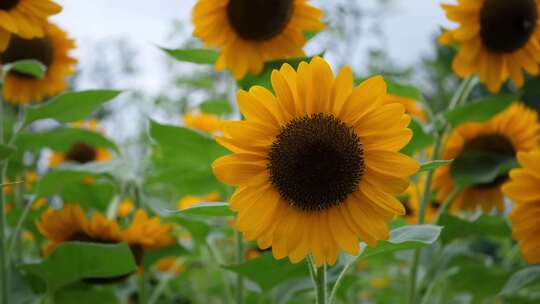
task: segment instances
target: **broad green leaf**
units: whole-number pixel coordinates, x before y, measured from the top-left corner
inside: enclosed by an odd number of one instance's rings
[[[466,104],[444,114],[445,118],[453,127],[465,122],[482,122],[486,121],[498,113],[504,110],[513,102],[519,100],[520,94],[510,94],[508,95],[500,95],[488,97],[483,99]]]
[[[76,283],[63,287],[54,293],[54,304],[71,304],[75,303],[80,304],[118,304],[119,300],[115,294],[113,286],[95,286],[82,283]]]
[[[42,278],[48,285],[51,289],[55,290],[61,287],[81,280],[87,278],[105,278],[125,275],[134,272],[136,268],[135,262],[129,246],[125,243],[115,244],[105,244],[74,242],[68,242],[60,245],[41,263],[24,264],[20,266],[22,270],[26,271]]]
[[[178,256],[187,254],[189,252],[185,248],[177,244],[175,244],[162,248],[153,250],[145,251],[144,256],[143,254],[142,264],[145,269],[147,269],[160,259],[165,257],[174,256]]]
[[[212,99],[214,100],[209,100],[201,104],[200,107],[201,111],[218,115],[220,115],[218,116],[230,114],[232,111],[231,105],[227,99]]]
[[[419,171],[420,172],[431,171],[436,169],[450,164],[454,161],[452,160],[435,160],[431,161],[421,164]]]
[[[224,202],[217,203],[200,203],[196,205],[186,209],[179,211],[182,214],[188,216],[216,217],[222,217],[233,216],[236,214],[229,208],[229,204]]]
[[[389,239],[385,241],[379,241],[375,247],[368,247],[363,243],[361,244],[364,250],[360,254],[359,258],[364,259],[378,254],[420,248],[435,242],[441,233],[442,227],[438,226],[425,224],[426,225],[410,225],[391,230]]]
[[[84,119],[106,102],[107,102],[116,97],[121,93],[121,91],[109,90],[88,90],[90,91],[73,92],[65,93],[54,98],[48,102],[42,105],[28,108],[24,123],[24,125],[28,125],[33,122],[42,119],[54,119],[60,122],[66,123]]]
[[[307,276],[309,275],[307,266],[305,260],[297,264],[292,264],[286,259],[276,260],[269,251],[268,253],[264,253],[255,259],[247,261],[241,264],[226,266],[222,266],[226,269],[242,275],[256,283],[262,290],[266,292],[270,290],[274,287],[290,279]]]
[[[488,236],[505,238],[509,238],[511,234],[510,228],[508,222],[504,217],[489,215],[482,215],[477,219],[473,221],[464,220],[450,215],[446,213],[443,213],[440,218],[438,224],[445,227],[441,234],[441,240],[443,244],[447,244],[456,239],[467,238],[479,236]]]
[[[413,118],[409,127],[413,132],[413,136],[410,142],[400,151],[410,156],[411,156],[420,151],[430,146],[434,142],[434,137],[425,128],[420,122]]]
[[[408,85],[397,83],[387,79],[385,79],[385,81],[387,85],[387,89],[389,94],[410,98],[415,100],[418,101],[422,99],[422,93],[420,89],[411,85]]]
[[[1,161],[10,157],[10,155],[16,151],[16,147],[8,145],[2,144],[0,144],[0,161]]]
[[[110,149],[118,152],[118,148],[115,143],[110,140],[99,133],[83,129],[75,128],[61,128],[50,131],[37,133],[32,132],[24,132],[18,135],[16,141],[16,145],[22,150],[38,150],[47,147],[55,151],[60,151],[64,152],[69,150],[74,143],[79,142],[83,142],[91,146]]]
[[[174,58],[179,61],[188,62],[199,64],[214,64],[217,60],[219,55],[218,51],[210,49],[174,49],[160,48],[166,53]]]
[[[249,74],[242,79],[238,81],[239,87],[245,90],[249,90],[253,86],[257,85],[262,86],[272,91],[271,78],[272,71],[276,69],[280,69],[282,65],[286,63],[290,65],[296,70],[301,62],[310,62],[312,57],[300,57],[302,58],[297,58],[282,60],[278,60],[266,62],[263,70],[260,74],[256,76]]]
[[[468,152],[464,152],[454,160],[451,166],[451,174],[453,178],[459,186],[464,187],[475,185],[487,184],[493,182],[497,177],[506,175],[512,168],[519,166],[515,158],[500,154],[487,152],[470,151]]]
[[[540,281],[540,264],[535,266],[531,266],[523,269],[513,274],[506,283],[504,287],[500,293],[500,295],[505,296],[509,296],[518,293],[522,289],[530,285],[531,283]]]
[[[46,71],[46,66],[40,62],[36,60],[30,59],[24,59],[26,60],[21,60],[10,64],[6,66],[5,72],[13,71],[19,73],[34,77],[38,79],[43,79],[45,75]]]

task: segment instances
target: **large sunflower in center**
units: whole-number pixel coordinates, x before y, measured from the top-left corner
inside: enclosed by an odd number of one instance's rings
[[[200,38],[207,47],[216,47],[221,49],[222,51],[216,63],[216,69],[221,70],[229,68],[237,79],[242,78],[246,73],[259,74],[262,70],[265,61],[290,57],[298,57],[304,54],[302,49],[306,41],[304,35],[305,31],[318,31],[324,28],[324,24],[320,21],[322,14],[320,10],[310,5],[307,0],[278,0],[274,1],[262,0],[199,0],[193,9],[194,36]]]
[[[407,127],[411,119],[405,112],[403,105],[397,103],[385,104],[386,84],[381,76],[374,77],[353,88],[353,76],[350,68],[344,67],[335,78],[328,64],[322,58],[316,57],[310,63],[302,62],[297,71],[287,64],[272,73],[272,85],[276,95],[259,86],[238,93],[239,108],[247,120],[225,122],[222,129],[224,136],[216,140],[234,153],[214,161],[214,173],[223,183],[238,186],[229,205],[237,214],[235,226],[247,240],[256,240],[262,249],[271,247],[275,257],[279,259],[288,256],[292,262],[299,262],[311,251],[317,264],[334,264],[341,249],[351,254],[359,254],[359,238],[372,246],[379,240],[388,238],[387,220],[405,212],[404,207],[394,196],[408,188],[408,177],[418,170],[418,162],[398,152],[411,140],[412,132]]]
[[[454,159],[466,152],[482,152],[495,153],[509,158],[514,157],[518,151],[528,151],[537,147],[540,140],[540,126],[536,112],[519,103],[515,103],[504,111],[498,114],[485,123],[466,123],[455,129],[448,139],[443,155],[443,159]],[[495,208],[502,213],[504,209],[504,197],[501,189],[502,185],[507,179],[507,175],[502,175],[490,182],[466,188],[457,197],[451,207],[455,210],[474,210],[480,207],[483,211],[488,212]],[[434,187],[438,189],[437,200],[441,202],[446,200],[454,187],[454,182],[449,165],[440,168],[435,172]]]
[[[540,51],[540,23],[538,17],[540,10],[540,0],[459,0],[457,5],[443,4],[442,6],[450,20],[460,24],[457,29],[445,32],[439,39],[440,44],[458,44],[462,46],[453,62],[453,69],[461,78],[473,74],[478,74],[482,82],[486,84],[490,91],[495,92],[499,91],[503,82],[510,78],[516,86],[521,87],[524,82],[523,69],[529,73],[535,75],[539,73]]]

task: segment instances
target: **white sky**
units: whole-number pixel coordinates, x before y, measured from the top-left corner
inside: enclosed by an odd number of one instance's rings
[[[160,60],[164,56],[154,45],[165,45],[166,35],[169,31],[173,20],[183,20],[189,22],[191,9],[196,0],[95,0],[89,1],[77,0],[55,0],[64,6],[63,12],[52,19],[69,31],[70,36],[76,39],[81,48],[89,45],[88,41],[96,41],[103,38],[126,37],[138,47],[144,61],[150,63]],[[439,6],[440,0],[397,0],[396,8],[388,14],[388,19],[384,24],[389,46],[388,52],[393,60],[400,64],[414,64],[422,55],[429,54],[432,36],[441,25],[446,25],[442,11]],[[148,79],[146,83],[150,89],[158,85],[159,77],[152,77],[155,72],[149,63],[148,70],[143,71]],[[378,0],[357,0],[367,3]],[[86,58],[79,58],[83,66]],[[85,50],[85,54],[92,53]]]

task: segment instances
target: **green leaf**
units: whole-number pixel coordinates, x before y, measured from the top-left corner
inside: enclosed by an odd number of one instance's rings
[[[179,217],[173,217],[169,219],[178,224],[182,227],[189,231],[195,241],[202,245],[206,243],[206,238],[210,231],[210,227],[205,223],[201,221],[190,219],[181,216]]]
[[[174,256],[178,256],[187,254],[189,252],[185,248],[177,244],[169,246],[155,250],[145,251],[144,256],[143,254],[142,264],[145,269],[147,269],[160,259],[165,257]]]
[[[498,113],[506,109],[513,101],[519,100],[520,96],[519,94],[510,94],[506,95],[498,95],[489,97],[466,104],[444,114],[447,121],[454,127],[465,122],[482,122],[486,121]]]
[[[421,164],[420,168],[418,172],[420,172],[431,171],[443,166],[445,166],[450,164],[454,161],[452,160],[435,160],[431,161]]]
[[[506,283],[504,287],[500,293],[500,295],[504,296],[508,296],[513,295],[517,293],[521,290],[529,285],[534,282],[538,282],[540,279],[540,265],[528,267],[517,272],[512,275]]]
[[[307,266],[305,260],[297,264],[292,264],[286,259],[276,260],[269,251],[252,260],[239,264],[222,267],[246,277],[256,283],[262,290],[266,292],[270,290],[274,287],[290,279],[307,276],[309,275]]]
[[[105,278],[125,275],[134,272],[136,268],[135,262],[129,246],[125,243],[115,244],[105,244],[74,242],[68,242],[60,245],[42,263],[25,264],[20,266],[23,270],[38,276],[44,280],[51,289],[55,290],[65,285],[79,281],[86,278]]]
[[[68,151],[75,142],[83,142],[93,147],[107,148],[118,152],[118,148],[115,143],[110,140],[99,133],[88,130],[76,128],[61,128],[50,131],[37,133],[31,132],[24,132],[18,135],[16,141],[16,145],[22,150],[39,150],[45,147],[51,148],[52,150],[64,152]]]
[[[229,204],[224,202],[217,203],[200,203],[196,205],[186,209],[179,211],[182,214],[188,216],[216,217],[222,217],[233,216],[236,214],[229,208]]]
[[[30,59],[21,60],[7,65],[5,73],[12,71],[34,77],[38,79],[43,79],[45,75],[47,67],[40,62],[36,60]]]
[[[0,144],[0,161],[1,161],[10,157],[12,153],[13,153],[16,151],[16,147],[8,145]]]
[[[97,303],[102,304],[115,304],[119,303],[119,299],[116,296],[112,287],[106,286],[94,286],[82,283],[76,283],[63,287],[54,293],[54,304],[71,304],[75,303],[80,304],[93,304]]]
[[[210,49],[174,49],[160,48],[166,53],[174,58],[179,61],[185,62],[189,62],[199,64],[214,64],[217,60],[219,56],[218,51]]]
[[[43,119],[54,119],[60,122],[66,123],[84,119],[106,102],[118,96],[122,91],[108,90],[88,90],[90,91],[73,92],[65,93],[52,99],[48,102],[42,105],[34,107],[29,107],[25,118],[24,125],[26,126],[35,121]]]
[[[445,227],[441,234],[441,240],[443,244],[447,244],[454,240],[459,239],[481,236],[488,236],[504,238],[509,238],[511,234],[509,225],[506,219],[500,216],[486,215],[481,215],[480,217],[473,221],[466,220],[443,213],[440,218],[438,224]]]
[[[387,79],[385,79],[387,86],[388,93],[390,94],[413,99],[417,101],[421,100],[423,96],[422,95],[422,91],[416,87],[412,86],[413,85],[408,85],[397,83]]]
[[[413,118],[409,127],[413,132],[413,136],[410,142],[400,151],[403,153],[411,156],[420,151],[430,146],[433,142],[434,138],[427,129],[426,130],[422,124],[414,118]]]
[[[272,71],[276,69],[280,69],[283,64],[287,63],[295,69],[298,67],[301,62],[310,62],[312,57],[302,57],[300,58],[295,58],[284,60],[278,60],[266,62],[263,70],[260,74],[255,76],[250,74],[246,75],[243,79],[239,80],[238,83],[239,87],[245,90],[249,90],[253,86],[257,85],[262,86],[272,91],[271,79],[271,75]]]
[[[509,170],[518,166],[516,158],[496,153],[473,151],[464,152],[454,160],[451,166],[451,174],[453,178],[460,187],[465,187],[475,185],[487,184],[494,181],[497,177],[506,175]]]
[[[433,225],[429,225],[410,225],[391,230],[389,239],[385,241],[379,241],[376,247],[368,247],[363,243],[361,244],[364,249],[359,256],[360,259],[364,259],[383,253],[387,253],[391,252],[421,248],[427,245],[432,244],[437,240],[443,227]]]
[[[232,112],[232,108],[228,100],[226,99],[212,99],[214,100],[209,100],[201,104],[200,107],[201,111],[218,115],[220,116],[229,114]]]

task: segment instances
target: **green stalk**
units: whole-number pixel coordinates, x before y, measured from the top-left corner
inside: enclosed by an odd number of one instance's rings
[[[0,304],[8,304],[8,271],[7,254],[5,246],[7,241],[6,228],[5,199],[4,194],[3,187],[0,187]],[[3,129],[4,120],[3,115],[4,115],[2,94],[0,91],[0,144],[4,144],[4,127]],[[0,162],[0,181],[2,184],[6,175],[7,167],[7,160],[5,160]]]
[[[236,253],[236,263],[239,264],[243,262],[244,248],[244,246],[242,236],[240,232],[236,231],[235,231]],[[239,304],[243,304],[244,302],[244,279],[242,275],[241,274],[237,274],[237,281],[236,286],[237,284],[236,293],[236,303]]]
[[[463,80],[459,88],[453,96],[448,108],[448,112],[452,110],[466,102],[472,90],[476,84],[477,78],[473,76],[470,76]],[[425,212],[426,206],[431,200],[431,185],[433,180],[434,170],[427,172],[427,175],[424,187],[424,191],[421,202],[420,201],[418,223],[423,224],[425,220]],[[421,249],[417,249],[415,252],[412,265],[410,277],[409,300],[409,304],[415,304],[418,267],[421,254]],[[450,131],[451,126],[446,121],[441,130],[435,130],[436,134],[435,135],[436,140],[434,144],[431,160],[438,160],[443,144],[443,139],[446,133]]]
[[[330,296],[328,300],[328,304],[332,304],[336,296],[343,279],[351,266],[355,263],[354,262],[350,262],[345,265],[343,269],[340,273],[331,291],[331,292]]]
[[[443,203],[437,213],[436,218],[436,222],[438,222],[441,216],[449,210],[453,202],[458,195],[462,192],[462,188],[460,187],[455,187],[444,202]]]
[[[327,287],[326,268],[327,268],[326,264],[323,264],[323,266],[318,268],[317,271],[316,281],[317,283],[317,304],[327,304]]]

